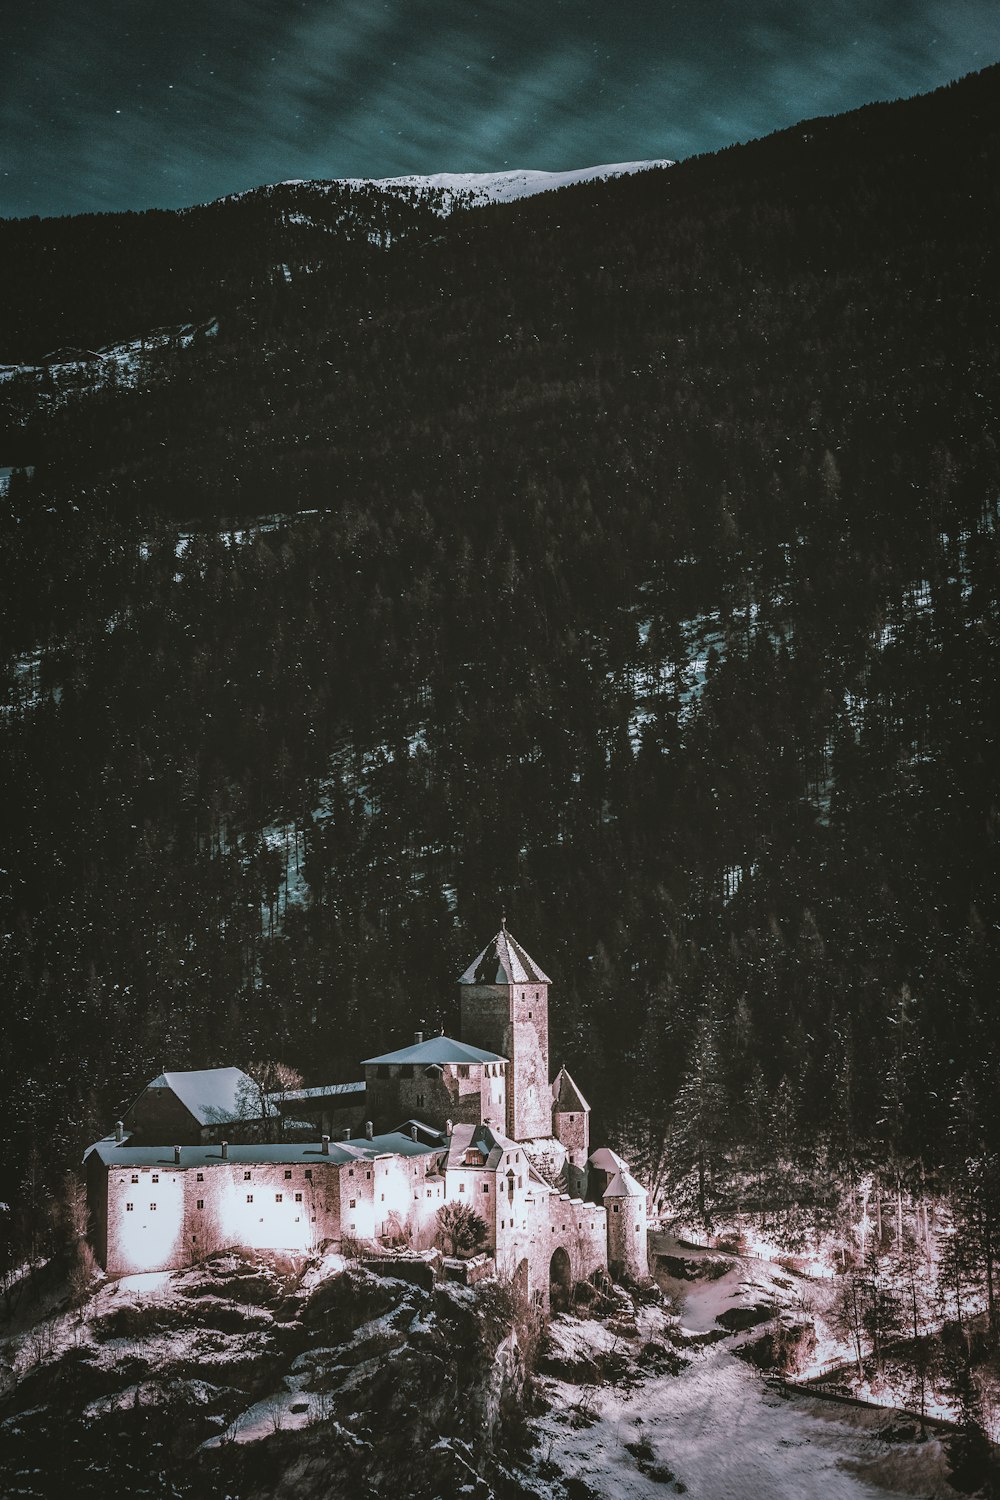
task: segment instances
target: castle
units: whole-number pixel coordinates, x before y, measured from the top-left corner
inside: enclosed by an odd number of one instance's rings
[[[143,1091],[111,1135],[87,1151],[88,1187],[95,1253],[110,1275],[179,1268],[226,1246],[305,1252],[350,1245],[407,1245],[418,1252],[442,1245],[444,1205],[469,1205],[485,1226],[482,1248],[499,1270],[548,1305],[550,1286],[567,1288],[602,1269],[639,1280],[647,1275],[647,1195],[620,1157],[606,1148],[590,1153],[589,1106],[565,1068],[550,1082],[548,1030],[548,977],[508,932],[505,924],[461,977],[461,1040],[417,1033],[412,1045],[365,1060],[365,1082],[254,1098],[251,1082],[237,1068],[162,1074]],[[277,1144],[225,1139],[290,1111],[340,1121],[340,1139],[284,1140]],[[166,1147],[153,1143],[158,1137],[180,1142]]]

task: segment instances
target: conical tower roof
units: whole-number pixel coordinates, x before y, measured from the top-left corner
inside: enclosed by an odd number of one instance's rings
[[[646,1197],[646,1191],[624,1167],[611,1179],[602,1196],[604,1199],[628,1197]]]
[[[461,976],[459,983],[473,985],[547,984],[551,982],[548,977],[507,930],[504,924],[496,935]]]
[[[590,1112],[590,1107],[566,1067],[562,1066],[552,1086],[554,1109],[560,1113]]]

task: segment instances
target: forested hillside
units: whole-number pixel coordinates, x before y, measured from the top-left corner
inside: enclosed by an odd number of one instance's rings
[[[2,978],[6,1031],[0,1061],[2,1195],[32,1214],[45,1188],[156,1071],[282,1056],[314,1082],[354,1075],[360,1057],[403,1040],[414,1023],[456,1027],[456,976],[508,911],[510,926],[553,977],[553,1056],[586,1082],[600,1133],[637,1142],[658,1183],[693,1183],[709,1212],[752,1176],[759,1194],[826,1193],[832,1177],[875,1165],[929,1177],[994,1149],[1000,1053],[997,1007],[998,256],[1000,74],[995,68],[924,99],[861,111],[666,170],[440,219],[418,204],[289,187],[189,212],[0,224],[0,361],[36,364],[50,349],[137,340],[162,323],[220,323],[215,336],[138,363],[134,378],[90,383],[49,366],[3,380],[0,464],[34,466],[1,495]]]

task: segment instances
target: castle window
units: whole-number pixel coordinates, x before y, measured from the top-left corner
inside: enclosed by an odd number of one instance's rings
[[[459,1193],[464,1195],[465,1189],[465,1184],[460,1182],[459,1187]]]
[[[305,1169],[304,1176],[306,1180],[312,1180],[312,1169]]]
[[[489,1193],[489,1183],[485,1181],[482,1185],[482,1189],[483,1193]]]
[[[159,1179],[159,1175],[154,1173],[151,1178],[152,1183],[158,1183]]]
[[[354,1169],[349,1167],[348,1175],[349,1179],[354,1177]]]
[[[469,1166],[481,1166],[485,1165],[485,1158],[481,1151],[471,1146],[465,1153],[465,1164]]]
[[[366,1172],[366,1178],[367,1180],[371,1180],[371,1172],[370,1170]]]
[[[138,1184],[139,1180],[138,1174],[131,1174],[131,1184]]]
[[[299,1203],[302,1202],[303,1196],[301,1192],[295,1192],[295,1202]]]
[[[380,1196],[380,1201],[383,1202],[385,1201],[385,1196],[384,1191]]]
[[[460,1079],[467,1079],[469,1076],[469,1066],[466,1064],[459,1064],[457,1070],[457,1074]]]
[[[425,1108],[425,1095],[419,1092],[416,1096],[416,1107],[420,1109]]]
[[[280,1204],[283,1200],[283,1193],[275,1193],[275,1202]]]
[[[204,1210],[204,1199],[198,1199],[195,1207],[199,1210]]]
[[[532,1011],[529,1009],[527,1013],[528,1017],[528,1019],[532,1019]]]
[[[253,1203],[253,1194],[247,1194],[246,1201],[248,1204]]]
[[[349,1202],[349,1207],[352,1209],[356,1208],[356,1199],[351,1199]]]
[[[196,1182],[204,1182],[204,1175],[201,1171],[196,1174]]]
[[[619,1204],[613,1205],[613,1211],[617,1214],[620,1210]]]
[[[127,1202],[125,1206],[127,1212],[132,1212],[134,1207],[133,1202]]]
[[[426,1195],[428,1199],[432,1197],[432,1191],[429,1187],[426,1191]]]
[[[284,1170],[284,1180],[290,1180],[292,1176],[291,1170]]]
[[[151,1202],[149,1207],[151,1212],[156,1211],[157,1206],[155,1202]]]
[[[251,1181],[251,1171],[244,1171],[244,1181]]]

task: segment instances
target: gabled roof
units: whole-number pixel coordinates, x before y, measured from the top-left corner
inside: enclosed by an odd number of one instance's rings
[[[646,1197],[646,1191],[623,1166],[613,1177],[602,1195],[603,1199],[632,1197]]]
[[[552,1085],[553,1107],[556,1112],[564,1113],[590,1112],[590,1107],[567,1070],[563,1065]]]
[[[505,985],[538,983],[547,984],[551,982],[548,977],[511,935],[504,924],[501,929],[462,975],[458,983],[474,985]]]
[[[235,1067],[203,1070],[163,1072],[148,1085],[148,1089],[163,1088],[171,1090],[200,1125],[222,1124],[261,1118],[259,1091],[247,1074]],[[269,1114],[274,1112],[274,1106],[268,1106]]]
[[[506,1061],[501,1056],[442,1035],[409,1046],[392,1052],[363,1060],[365,1066],[390,1063],[419,1063],[430,1064],[469,1063],[488,1063]]]
[[[496,1128],[484,1123],[474,1124],[455,1124],[449,1141],[446,1169],[466,1167],[465,1157],[470,1148],[477,1150],[484,1159],[483,1169],[500,1174],[508,1153],[519,1152],[523,1154],[529,1181],[546,1192],[552,1192],[553,1188],[537,1171],[523,1142],[512,1141]]]
[[[465,1166],[465,1153],[470,1149],[477,1149],[484,1158],[484,1164],[487,1169],[495,1172],[502,1164],[505,1154],[518,1149],[517,1145],[496,1129],[485,1123],[474,1124],[455,1124],[448,1145],[447,1167],[452,1168]]]

